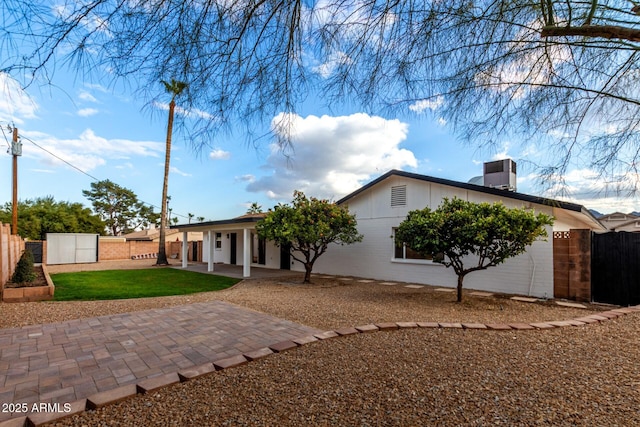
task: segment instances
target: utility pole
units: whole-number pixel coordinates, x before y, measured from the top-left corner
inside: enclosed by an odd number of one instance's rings
[[[18,175],[17,171],[18,165],[17,158],[22,155],[22,144],[18,140],[18,128],[13,127],[13,136],[11,149],[13,158],[12,170],[13,174],[12,215],[12,223],[11,232],[14,236],[18,234],[18,182]]]

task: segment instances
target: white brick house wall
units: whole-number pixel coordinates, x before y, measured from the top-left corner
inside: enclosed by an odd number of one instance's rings
[[[399,176],[391,176],[345,201],[350,211],[356,214],[359,232],[364,235],[362,242],[346,246],[334,245],[315,263],[314,272],[327,274],[350,275],[391,281],[410,282],[446,287],[456,287],[457,277],[452,269],[430,261],[394,259],[393,229],[403,221],[409,211],[426,207],[437,208],[445,197],[451,198],[455,197],[474,202],[503,202],[508,208],[523,207],[554,216],[555,207],[510,198],[507,192],[504,197],[492,194]],[[548,227],[548,239],[535,242],[524,254],[507,260],[504,264],[468,274],[464,280],[464,289],[470,289],[553,298],[553,262],[552,227]],[[391,207],[391,188],[406,185],[406,205]],[[578,228],[583,224],[571,224],[571,217],[563,217],[558,224],[559,229]]]

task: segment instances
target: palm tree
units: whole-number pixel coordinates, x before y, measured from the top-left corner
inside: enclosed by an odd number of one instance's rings
[[[255,214],[262,213],[262,206],[260,206],[257,202],[253,202],[250,206],[247,211],[247,214]]]
[[[161,209],[161,220],[159,240],[159,247],[156,265],[168,265],[169,263],[167,259],[165,243],[166,239],[166,228],[168,223],[167,208],[167,203],[168,181],[170,166],[170,157],[172,133],[175,105],[175,98],[180,95],[187,86],[185,82],[177,81],[172,78],[170,82],[162,81],[165,87],[166,91],[172,95],[169,105],[169,111],[165,152],[165,159],[164,176]]]

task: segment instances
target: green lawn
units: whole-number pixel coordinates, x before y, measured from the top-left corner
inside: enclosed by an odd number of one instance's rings
[[[241,280],[237,279],[170,268],[151,268],[153,269],[130,270],[111,270],[53,274],[51,277],[55,285],[54,300],[59,301],[82,300],[104,300],[151,297],[189,294],[193,293],[220,290],[230,287]]]

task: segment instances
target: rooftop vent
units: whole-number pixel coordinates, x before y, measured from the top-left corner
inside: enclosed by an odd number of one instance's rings
[[[493,188],[502,189],[510,191],[517,191],[516,176],[516,163],[510,159],[501,160],[484,163],[484,173],[483,178],[484,186]]]

